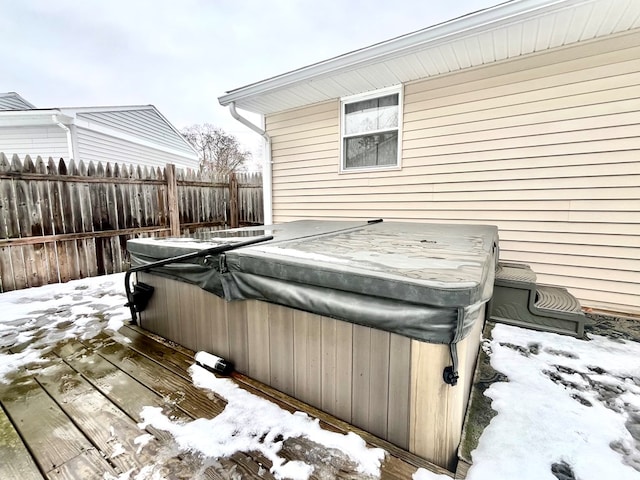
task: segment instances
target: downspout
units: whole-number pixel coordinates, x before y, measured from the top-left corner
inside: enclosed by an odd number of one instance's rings
[[[65,125],[58,120],[57,115],[52,115],[52,121],[58,126],[65,131],[67,139],[68,150],[69,154],[69,160],[75,158],[73,148],[71,130]]]
[[[265,130],[252,123],[247,119],[243,117],[236,111],[235,102],[229,103],[229,109],[232,117],[255,132],[262,136],[265,141],[263,169],[263,194],[264,216],[264,225],[272,225],[273,221],[272,198],[272,167],[271,144],[271,139]]]

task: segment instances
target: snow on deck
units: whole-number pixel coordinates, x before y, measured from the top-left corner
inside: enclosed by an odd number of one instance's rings
[[[230,458],[241,452],[257,452],[271,464],[266,471],[272,475],[264,478],[288,478],[306,480],[319,465],[281,456],[280,452],[288,440],[306,439],[305,447],[321,448],[323,461],[329,465],[333,462],[337,471],[343,468],[353,469],[353,478],[379,478],[387,453],[382,449],[368,447],[361,437],[352,432],[342,433],[322,429],[318,421],[301,412],[292,413],[265,399],[247,392],[228,379],[220,379],[193,363],[188,371],[204,399],[213,393],[227,402],[220,414],[197,418],[181,418],[167,413],[166,407],[155,404],[142,407],[133,416],[142,419],[137,436],[132,442],[135,448],[128,450],[112,425],[104,424],[108,444],[104,456],[115,462],[125,456],[143,455],[152,437],[145,430],[169,432],[176,443],[169,452],[182,451],[203,459],[205,466],[215,459]],[[124,293],[124,274],[118,274],[0,294],[0,379],[0,401],[17,402],[10,390],[15,381],[21,386],[32,377],[46,384],[51,381],[47,374],[57,368],[57,354],[73,365],[82,363],[91,372],[98,372],[105,368],[94,363],[94,359],[102,361],[96,354],[103,358],[124,358],[125,363],[134,361],[130,354],[119,353],[122,349],[116,342],[106,343],[101,338],[94,344],[89,340],[106,330],[123,345],[132,342],[126,336],[116,333],[130,317]],[[162,478],[165,461],[174,461],[175,453],[168,455],[152,455],[158,462],[121,472],[104,471],[104,478],[123,480]],[[78,345],[79,351],[65,355],[59,351],[69,341]],[[108,394],[111,388],[107,380],[97,377],[92,382],[105,388],[103,393]],[[173,392],[178,396],[185,393]],[[157,366],[159,376],[161,367]]]

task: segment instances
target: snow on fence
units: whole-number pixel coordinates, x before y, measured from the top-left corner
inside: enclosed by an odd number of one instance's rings
[[[23,162],[16,154],[10,160],[0,152],[0,292],[122,271],[127,268],[126,242],[128,238],[139,237],[196,234],[205,230],[263,224],[262,179],[260,174],[242,173],[205,178],[190,171],[177,170],[170,163],[164,169],[106,163],[80,162],[25,157]]]

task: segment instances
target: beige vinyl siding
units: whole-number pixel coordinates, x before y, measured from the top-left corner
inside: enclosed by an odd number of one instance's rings
[[[383,218],[388,220],[494,224],[500,228],[501,260],[529,262],[538,274],[538,281],[568,287],[586,306],[640,314],[640,43],[639,31],[405,85],[401,171],[339,173],[339,99],[266,117],[267,132],[272,136],[273,161],[274,219],[275,223],[304,218],[349,219]]]
[[[67,139],[66,133],[59,126],[40,126],[28,127],[6,127],[0,128],[0,151],[4,152],[9,158],[14,154],[16,154],[23,159],[25,155],[30,155],[34,160],[37,156],[69,159]]]
[[[113,162],[131,164],[152,167],[163,167],[168,163],[173,163],[179,168],[194,168],[194,160],[151,148],[80,127],[76,127],[78,157],[85,162]]]

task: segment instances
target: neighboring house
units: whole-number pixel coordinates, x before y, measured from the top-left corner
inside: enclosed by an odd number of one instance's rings
[[[15,92],[9,92],[7,93],[0,93],[0,111],[15,110],[24,110],[35,109],[36,107],[25,99]]]
[[[81,160],[86,163],[90,161],[113,162],[147,166],[163,166],[170,162],[181,168],[198,169],[198,154],[173,125],[152,105],[37,109],[17,94],[13,93],[0,94],[0,151],[8,155],[17,154],[22,158],[26,155]]]
[[[565,286],[587,306],[640,315],[640,3],[636,0],[526,0],[506,3],[231,91],[219,98],[221,104],[263,115],[272,163],[272,198],[264,199],[275,223],[303,218],[345,219],[380,218],[390,220],[495,224],[500,228],[501,260],[531,263],[540,282]]]

